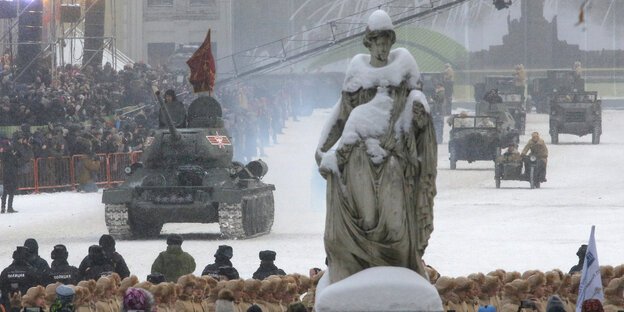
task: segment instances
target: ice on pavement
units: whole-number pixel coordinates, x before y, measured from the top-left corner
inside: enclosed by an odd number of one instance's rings
[[[530,190],[527,182],[502,181],[502,189],[495,189],[493,166],[492,162],[458,162],[456,171],[449,170],[448,151],[448,128],[446,128],[444,144],[439,146],[438,190],[434,210],[434,231],[423,259],[445,275],[456,276],[502,268],[507,270],[548,269],[559,268],[566,271],[577,262],[576,251],[580,244],[586,243],[592,225],[596,225],[596,242],[601,265],[617,265],[623,263],[624,233],[621,229],[624,217],[624,167],[621,163],[624,158],[624,111],[604,111],[601,144],[592,146],[590,136],[560,135],[560,145],[549,145],[547,115],[527,114],[527,133],[539,131],[549,147],[548,180],[540,189]],[[277,252],[276,265],[288,272],[307,273],[310,267],[324,267],[323,231],[325,222],[323,181],[317,172],[314,155],[321,130],[332,110],[315,110],[313,116],[301,118],[299,122],[288,122],[279,144],[266,149],[269,172],[264,181],[275,184],[276,217],[272,232],[268,235],[246,240],[221,240],[187,239],[182,245],[197,261],[196,274],[200,274],[205,265],[212,262],[218,245],[228,244],[234,247],[233,263],[243,278],[249,278],[259,265],[258,254],[260,250],[271,249]],[[106,232],[101,192],[94,194],[62,193],[15,196],[15,206],[19,214],[0,214],[0,268],[10,264],[13,250],[31,236],[38,240],[42,257],[50,262],[50,252],[55,244],[64,243],[68,247],[70,263],[77,266],[92,244],[97,244],[100,235]],[[143,241],[117,241],[117,250],[124,256],[131,272],[144,280],[156,256],[167,247],[164,239]],[[521,149],[529,137],[521,136]],[[180,228],[177,224],[167,229]]]

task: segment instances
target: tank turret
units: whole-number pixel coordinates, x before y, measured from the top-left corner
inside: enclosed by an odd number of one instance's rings
[[[208,223],[219,222],[222,236],[229,238],[244,238],[268,233],[273,223],[273,195],[274,185],[263,183],[262,178],[267,172],[267,165],[261,161],[255,161],[245,165],[232,161],[233,149],[231,140],[221,118],[221,107],[214,98],[206,96],[199,97],[189,106],[186,127],[175,127],[167,107],[157,95],[165,117],[167,128],[155,130],[146,140],[140,162],[133,164],[127,171],[129,175],[124,183],[115,188],[104,191],[103,198],[106,208],[106,223],[111,235],[119,239],[127,239],[158,236],[164,223]]]

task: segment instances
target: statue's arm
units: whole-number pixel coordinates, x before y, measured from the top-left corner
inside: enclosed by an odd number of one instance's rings
[[[325,127],[324,134],[319,142],[315,157],[317,164],[320,165],[322,154],[326,152],[337,143],[341,136],[344,129],[345,123],[352,108],[351,99],[353,96],[347,92],[343,91],[341,98],[335,111],[328,123]]]

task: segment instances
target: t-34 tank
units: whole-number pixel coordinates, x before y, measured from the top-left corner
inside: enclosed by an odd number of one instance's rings
[[[165,113],[168,129],[157,129],[153,136],[148,138],[140,161],[127,168],[128,178],[118,187],[104,191],[102,200],[105,205],[105,221],[110,234],[118,239],[146,238],[158,236],[164,223],[219,223],[222,237],[238,239],[256,236],[268,233],[272,227],[274,214],[273,185],[264,183],[261,179],[267,172],[267,165],[259,159],[244,166],[237,162],[232,162],[233,150],[221,117],[221,107],[213,97],[202,96],[195,100],[188,109],[187,128],[176,129],[172,124],[170,115],[161,100],[161,108]]]

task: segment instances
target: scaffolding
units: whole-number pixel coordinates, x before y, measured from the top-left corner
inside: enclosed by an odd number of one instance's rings
[[[324,52],[333,47],[361,38],[366,28],[365,17],[371,14],[373,10],[382,9],[386,10],[392,19],[395,27],[406,25],[452,9],[472,0],[384,0],[377,6],[365,8],[360,8],[354,13],[335,19],[323,22],[319,25],[296,34],[227,56],[217,59],[217,84],[224,85],[255,74],[271,72],[287,67],[297,62]],[[328,11],[336,11],[333,7]]]
[[[68,64],[74,65],[79,64],[81,69],[95,57],[98,53],[93,53],[90,59],[83,63],[84,41],[90,39],[102,40],[102,45],[92,52],[102,52],[106,61],[110,62],[113,68],[119,69],[132,60],[116,49],[116,37],[117,29],[115,12],[116,0],[99,0],[105,2],[104,25],[106,25],[104,36],[86,37],[84,33],[86,16],[94,6],[95,2],[91,2],[90,6],[86,6],[87,0],[44,0],[44,15],[50,17],[49,22],[43,25],[41,46],[41,52],[24,67],[13,73],[13,80],[19,79],[26,71],[31,70],[33,65],[40,59],[50,59],[50,72],[54,76],[58,67]],[[0,44],[5,47],[4,52],[8,49],[12,60],[15,51],[15,47],[22,44],[29,44],[20,40],[14,40],[17,36],[17,28],[19,17],[28,10],[28,5],[23,8],[18,8],[18,18],[6,20],[3,33],[0,39]],[[77,5],[81,7],[79,18],[72,22],[63,22],[60,10],[63,5]]]

